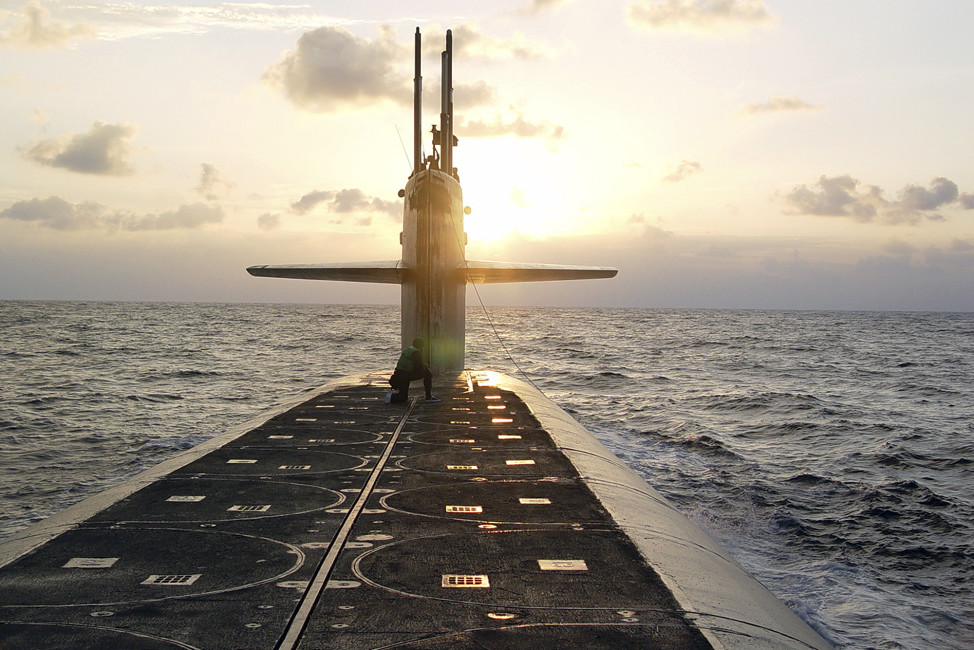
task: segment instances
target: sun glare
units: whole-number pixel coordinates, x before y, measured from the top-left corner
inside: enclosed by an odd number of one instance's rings
[[[544,173],[544,166],[539,163],[539,153],[517,145],[506,146],[503,141],[496,140],[489,142],[476,142],[459,165],[465,205],[470,207],[471,213],[465,217],[465,227],[470,243],[497,243],[514,234],[532,237],[542,237],[570,233],[575,225],[574,215],[570,214],[561,191],[552,180],[552,175]]]

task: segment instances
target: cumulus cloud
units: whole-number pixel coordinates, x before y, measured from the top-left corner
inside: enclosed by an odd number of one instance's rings
[[[911,184],[905,187],[900,193],[899,205],[905,209],[912,210],[932,210],[937,209],[944,205],[954,202],[959,196],[957,185],[946,178],[939,177],[932,180],[930,189]]]
[[[398,72],[396,65],[409,58],[409,49],[396,42],[395,33],[391,28],[382,28],[378,37],[372,40],[357,37],[344,29],[336,27],[322,27],[303,34],[298,40],[296,49],[285,54],[280,60],[265,71],[262,79],[272,86],[280,89],[288,99],[300,107],[317,112],[332,112],[347,106],[367,106],[379,101],[391,101],[398,104],[411,105],[412,81]]]
[[[795,112],[820,110],[825,107],[820,104],[812,104],[793,96],[787,97],[776,96],[765,102],[753,103],[747,105],[741,109],[741,113],[749,115],[786,112]]]
[[[290,206],[293,213],[300,215],[308,214],[323,203],[329,212],[341,214],[372,212],[383,213],[393,218],[398,217],[401,213],[401,203],[397,201],[386,201],[377,197],[369,197],[360,188],[353,189],[314,191],[304,195]]]
[[[899,191],[897,200],[888,200],[883,197],[883,190],[877,186],[865,185],[848,175],[829,177],[823,175],[813,187],[802,185],[797,186],[783,198],[791,207],[790,213],[820,216],[847,217],[863,223],[877,221],[889,224],[918,224],[925,220],[930,221],[944,220],[943,216],[933,211],[958,202],[963,206],[967,207],[955,183],[943,177],[933,178],[928,189],[911,183]]]
[[[196,193],[206,199],[211,201],[223,198],[235,185],[225,177],[214,165],[207,163],[203,163],[201,173],[200,183],[195,189]]]
[[[133,171],[128,159],[131,153],[131,140],[137,131],[134,126],[126,124],[114,125],[96,121],[87,133],[68,135],[57,138],[43,140],[34,143],[23,152],[27,158],[44,165],[81,173],[100,175],[126,175]]]
[[[92,230],[96,229],[132,231],[149,230],[194,229],[210,224],[222,222],[224,215],[222,207],[199,203],[179,206],[176,210],[155,214],[137,215],[121,211],[113,211],[101,204],[93,202],[71,203],[60,197],[52,196],[46,199],[35,198],[30,200],[17,202],[0,212],[0,219],[6,219],[34,223],[39,226],[60,230]]]
[[[96,31],[91,25],[84,23],[68,23],[54,20],[50,11],[37,0],[32,0],[22,7],[20,14],[14,14],[13,23],[8,29],[5,21],[0,27],[0,46],[19,49],[56,49],[68,47],[71,41],[77,39],[91,39],[96,37]]]
[[[638,0],[628,7],[628,19],[636,25],[656,30],[665,30],[699,32],[713,32],[768,24],[774,21],[763,0]]]
[[[964,209],[974,209],[974,194],[966,193],[960,195],[959,200],[961,204]]]
[[[688,177],[702,171],[702,167],[699,162],[684,160],[677,165],[676,169],[661,179],[666,182],[679,182],[684,180]]]

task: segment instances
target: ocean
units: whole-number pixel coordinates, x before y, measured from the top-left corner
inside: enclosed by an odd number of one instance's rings
[[[974,648],[974,319],[974,314],[690,310],[509,308],[468,309],[466,364],[529,379],[706,531],[785,603],[838,648]],[[0,539],[125,479],[330,379],[364,371],[391,369],[399,353],[399,308],[391,306],[26,302],[0,303]]]

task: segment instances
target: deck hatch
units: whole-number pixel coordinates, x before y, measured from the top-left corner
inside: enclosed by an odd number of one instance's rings
[[[452,470],[479,470],[478,466],[474,465],[447,465],[445,469]]]
[[[96,569],[110,568],[120,559],[116,557],[101,558],[82,557],[76,557],[69,560],[62,568],[73,568]]]
[[[447,574],[442,576],[441,583],[441,587],[446,588],[489,588],[489,579],[487,575],[465,575]]]
[[[583,560],[544,560],[538,559],[539,568],[544,571],[588,571],[587,563]]]
[[[311,469],[311,465],[283,465],[278,468],[284,470],[307,470]]]
[[[227,510],[231,512],[265,512],[270,509],[271,505],[234,505],[227,509]]]
[[[188,503],[199,502],[205,499],[205,495],[173,495],[166,499],[167,502],[182,503]]]
[[[482,513],[484,507],[480,506],[448,505],[444,507],[447,513]]]
[[[203,574],[178,574],[160,575],[152,574],[140,584],[147,585],[178,585],[182,586],[191,585],[200,578]]]

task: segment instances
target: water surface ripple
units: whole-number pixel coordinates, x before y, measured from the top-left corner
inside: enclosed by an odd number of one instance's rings
[[[467,366],[526,375],[720,543],[772,591],[839,648],[974,648],[974,490],[974,314],[495,308],[489,313],[505,344],[500,346],[480,310],[468,310]],[[398,353],[399,308],[386,306],[0,302],[0,501],[0,539],[330,379],[392,366]]]

